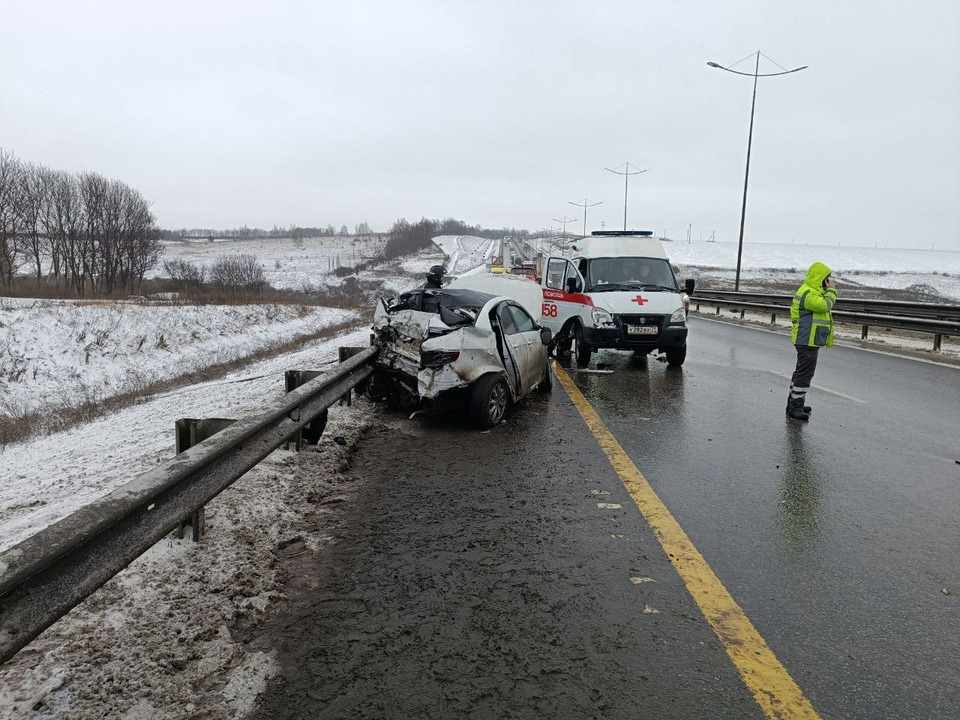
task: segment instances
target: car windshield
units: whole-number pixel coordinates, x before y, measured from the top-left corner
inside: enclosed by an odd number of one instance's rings
[[[597,258],[589,260],[586,279],[588,291],[594,292],[601,291],[630,290],[648,288],[656,288],[679,292],[679,287],[668,261],[664,259],[639,257],[616,257],[614,258]]]
[[[443,289],[417,289],[402,294],[396,298],[386,302],[386,310],[391,313],[403,310],[415,310],[437,314],[446,325],[454,327],[474,324],[483,306],[495,296],[486,293],[460,288],[445,288]]]

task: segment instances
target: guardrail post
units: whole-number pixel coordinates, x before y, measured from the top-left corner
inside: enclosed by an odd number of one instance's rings
[[[934,336],[933,351],[936,352],[941,352],[942,334],[935,334]]]
[[[325,410],[302,429],[297,431],[285,444],[285,449],[289,449],[290,442],[293,441],[297,452],[301,450],[305,432],[308,442],[313,444],[317,443],[325,428],[329,412]],[[304,384],[324,374],[323,370],[287,370],[285,374],[285,392],[289,393]],[[299,420],[299,417],[293,419]]]
[[[720,315],[721,313],[721,307],[718,305],[716,308],[716,315]]]
[[[217,418],[197,419],[184,418],[175,421],[175,446],[176,454],[183,452],[236,422],[232,419]],[[177,531],[177,538],[183,538],[184,532],[187,525],[191,525],[191,539],[198,543],[205,531],[205,507],[201,507],[191,515],[190,519],[182,522]]]
[[[776,313],[772,313],[771,316],[771,325],[777,324],[776,323],[777,315]]]
[[[339,362],[342,363],[354,356],[368,349],[364,347],[339,347]],[[348,406],[352,406],[352,390],[348,390],[340,399],[339,404]]]
[[[740,314],[740,318],[742,321],[745,317],[745,309],[741,309]]]
[[[861,339],[865,341],[868,337],[868,328],[867,324],[862,326]]]

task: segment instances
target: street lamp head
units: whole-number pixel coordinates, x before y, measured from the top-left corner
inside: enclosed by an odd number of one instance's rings
[[[708,66],[716,68],[722,68],[722,66],[714,62],[710,61],[706,63]]]

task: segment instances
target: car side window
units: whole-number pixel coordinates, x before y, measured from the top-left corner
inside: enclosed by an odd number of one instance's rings
[[[509,335],[513,335],[519,332],[513,317],[509,310],[510,305],[503,303],[498,307],[496,315],[500,325],[505,334]]]
[[[519,332],[531,332],[537,329],[534,321],[528,313],[522,308],[516,305],[509,305],[508,308]]]

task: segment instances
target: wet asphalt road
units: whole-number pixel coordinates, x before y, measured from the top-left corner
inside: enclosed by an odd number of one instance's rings
[[[278,648],[284,671],[263,697],[256,717],[348,717],[755,718],[763,714],[561,386],[551,399],[537,397],[519,406],[506,425],[483,435],[447,417],[413,420],[391,415],[363,442],[345,482],[350,494],[331,532],[334,542],[318,553],[287,559],[289,604],[275,612],[254,644]],[[840,347],[822,352],[810,399],[814,418],[805,426],[783,417],[794,353],[784,336],[695,318],[687,362],[681,371],[619,353],[599,353],[586,373],[570,369],[570,375],[823,718],[960,718],[960,400],[960,370]]]

